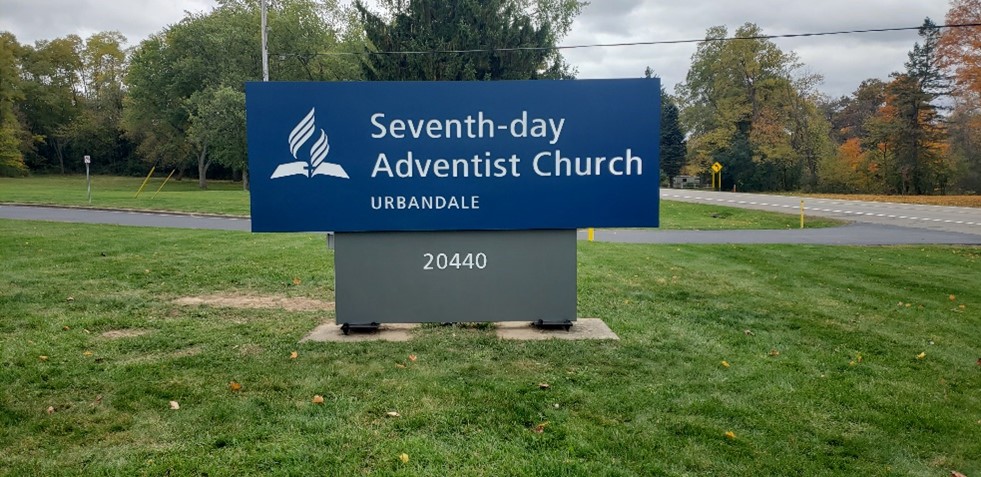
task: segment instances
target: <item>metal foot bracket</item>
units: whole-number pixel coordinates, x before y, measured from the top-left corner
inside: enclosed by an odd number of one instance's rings
[[[348,335],[352,331],[357,333],[374,332],[378,331],[380,324],[376,322],[372,322],[370,323],[361,323],[357,324],[351,323],[343,323],[341,326],[341,330],[344,335]]]
[[[544,320],[540,319],[533,322],[532,321],[532,325],[540,329],[563,329],[568,332],[574,324],[571,320]]]

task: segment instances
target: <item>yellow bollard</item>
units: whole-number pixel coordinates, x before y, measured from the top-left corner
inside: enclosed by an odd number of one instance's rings
[[[153,173],[155,169],[155,166],[153,166],[138,191],[134,197],[134,199],[138,197],[146,185]]]
[[[165,180],[151,198],[151,200],[156,197],[156,196],[162,189],[169,180],[176,170],[175,168],[167,177]]]
[[[803,229],[804,227],[804,200],[800,200],[800,228]]]
[[[593,242],[594,240],[594,228],[588,228],[587,231],[588,240],[589,242]]]

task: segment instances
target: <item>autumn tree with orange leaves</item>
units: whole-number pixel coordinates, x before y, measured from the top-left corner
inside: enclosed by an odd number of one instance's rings
[[[954,74],[953,109],[948,119],[950,134],[950,156],[953,163],[953,175],[956,179],[956,184],[960,189],[977,192],[981,191],[981,26],[946,28],[940,36],[937,53],[940,66]],[[967,25],[981,23],[981,0],[953,0],[945,20],[948,25]]]
[[[882,192],[904,194],[946,193],[950,184],[951,168],[946,158],[947,150],[945,123],[938,112],[937,99],[949,92],[949,79],[938,60],[937,50],[940,36],[938,27],[928,17],[919,31],[924,42],[914,44],[904,73],[894,73],[885,88],[884,103],[873,117],[866,122],[863,146],[872,165],[882,179]]]

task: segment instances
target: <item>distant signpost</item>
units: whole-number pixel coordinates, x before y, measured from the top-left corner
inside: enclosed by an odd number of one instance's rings
[[[91,157],[88,155],[84,155],[83,160],[86,168],[86,172],[87,190],[88,203],[91,204],[91,188],[90,173],[90,169]]]

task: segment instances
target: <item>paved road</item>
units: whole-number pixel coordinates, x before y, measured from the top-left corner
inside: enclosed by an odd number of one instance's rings
[[[614,242],[651,243],[739,243],[743,244],[760,243],[851,245],[928,244],[960,244],[981,245],[981,232],[973,234],[930,229],[873,224],[856,223],[841,227],[819,229],[690,231],[644,229],[601,229],[596,231],[596,240]],[[250,231],[250,220],[246,218],[237,218],[145,212],[27,206],[0,205],[0,218],[136,226],[187,228],[244,231]],[[580,239],[586,240],[585,230],[579,233]]]
[[[90,209],[26,206],[0,205],[0,218],[64,222],[137,226],[247,231],[251,230],[250,219],[187,214],[177,214]]]
[[[826,245],[893,245],[916,244],[944,244],[981,245],[981,235],[874,224],[853,223],[840,227],[812,229],[766,230],[725,230],[703,231],[638,229],[599,229],[595,231],[595,240],[606,242],[683,244],[803,244]],[[579,236],[580,240],[586,240],[586,232],[580,231]]]
[[[690,190],[662,189],[661,194],[662,199],[690,202],[718,204],[735,207],[791,213],[798,213],[802,199],[804,203],[805,215],[818,216],[856,222],[981,235],[981,208],[954,207],[828,199],[823,199],[787,196]]]

